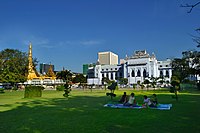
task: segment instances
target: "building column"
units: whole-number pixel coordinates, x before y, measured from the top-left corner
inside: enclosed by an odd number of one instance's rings
[[[113,80],[117,80],[115,78],[115,72],[111,73],[113,74]]]

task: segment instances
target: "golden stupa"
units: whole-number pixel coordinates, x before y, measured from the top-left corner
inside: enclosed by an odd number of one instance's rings
[[[56,76],[53,71],[52,66],[53,65],[50,65],[47,75],[40,76],[35,73],[37,73],[35,69],[34,70],[32,55],[32,44],[30,43],[29,47],[28,60],[29,64],[28,62],[28,75],[27,79],[29,80],[38,79],[42,80],[47,79],[55,80],[56,78]]]

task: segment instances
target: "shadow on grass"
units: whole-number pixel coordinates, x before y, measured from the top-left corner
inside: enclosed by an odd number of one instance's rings
[[[199,122],[199,115],[197,116],[194,114],[199,112],[200,107],[196,107],[200,101],[199,96],[184,95],[181,99],[186,102],[174,102],[174,106],[171,111],[166,111],[143,109],[139,110],[129,109],[116,109],[104,108],[103,105],[109,101],[109,97],[103,96],[78,96],[70,97],[69,99],[63,98],[39,99],[40,98],[33,99],[29,99],[24,102],[19,102],[15,104],[19,105],[16,108],[2,112],[0,112],[0,133],[12,133],[16,132],[25,133],[56,133],[54,132],[63,133],[69,132],[78,133],[84,132],[97,133],[111,133],[124,132],[122,133],[131,132],[147,132],[149,133],[158,131],[165,132],[196,132],[200,130],[200,126],[195,124]],[[169,95],[162,94],[157,96],[161,101],[165,101],[170,102]],[[138,100],[142,100],[142,94],[138,95]],[[8,105],[0,105],[3,107],[8,107],[13,105],[6,104]],[[193,106],[191,105],[191,101],[193,101]],[[119,98],[120,97],[116,97],[115,100]]]

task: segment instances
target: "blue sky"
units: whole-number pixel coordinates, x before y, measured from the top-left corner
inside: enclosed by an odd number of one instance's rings
[[[185,50],[195,49],[196,44],[192,40],[190,34],[194,35],[197,33],[194,30],[200,26],[200,6],[193,9],[192,13],[188,14],[188,9],[180,7],[180,4],[197,2],[199,0],[0,0],[0,50],[7,48],[19,49],[20,51],[27,52],[29,43],[31,40],[33,47],[33,57],[36,57],[40,63],[51,63],[55,65],[56,70],[60,70],[64,67],[75,72],[82,72],[82,65],[86,63],[97,62],[97,53],[103,51],[111,51],[119,55],[119,58],[125,58],[126,55],[131,56],[135,50],[147,50],[148,54],[154,52],[158,60],[163,60],[167,58],[181,57],[181,52]]]

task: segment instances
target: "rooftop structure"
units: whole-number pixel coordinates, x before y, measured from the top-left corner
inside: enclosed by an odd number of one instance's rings
[[[98,55],[98,62],[103,65],[111,65],[118,64],[118,55],[117,55],[112,52],[107,51],[109,52],[99,52]]]

